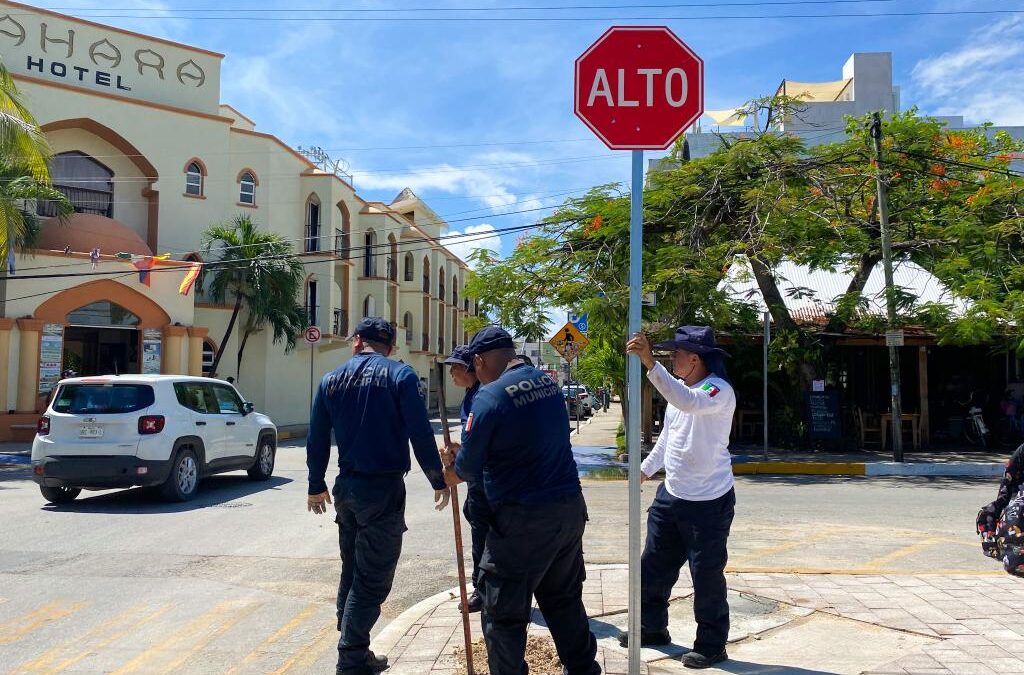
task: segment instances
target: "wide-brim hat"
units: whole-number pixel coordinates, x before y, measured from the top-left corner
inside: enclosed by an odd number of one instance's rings
[[[713,330],[708,326],[681,326],[676,331],[674,339],[660,342],[654,345],[654,349],[668,350],[672,351],[681,350],[700,355],[717,354],[728,356],[727,352],[716,346]]]

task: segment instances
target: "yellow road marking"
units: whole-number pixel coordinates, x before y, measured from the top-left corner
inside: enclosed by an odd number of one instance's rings
[[[138,671],[143,665],[162,654],[175,651],[212,627],[226,614],[232,610],[238,608],[239,603],[232,601],[227,601],[219,604],[212,609],[196,618],[184,627],[172,633],[165,639],[149,647],[115,671],[112,675],[121,675]]]
[[[179,667],[216,639],[225,633],[238,623],[261,607],[263,603],[256,603],[243,607],[236,611],[213,630],[207,633],[200,639],[195,641],[194,645],[160,672],[164,675],[178,672]]]
[[[81,636],[61,645],[55,647],[44,653],[37,658],[20,666],[18,672],[24,671],[29,672],[38,672],[57,658],[63,651],[85,643],[101,635],[107,630],[133,618],[141,610],[143,606],[136,606],[122,612]]]
[[[318,605],[312,604],[302,610],[287,623],[283,626],[273,635],[267,639],[246,656],[241,662],[228,671],[227,675],[232,675],[237,672],[244,666],[254,661],[266,653],[268,648],[279,640],[290,634],[311,616],[317,609]]]
[[[0,645],[10,644],[40,628],[76,612],[87,605],[87,603],[77,603],[69,606],[59,602],[53,602],[18,618],[0,625]]]
[[[898,559],[903,558],[940,543],[946,543],[944,539],[938,538],[929,538],[904,547],[885,555],[864,563],[863,567],[870,569],[878,569]]]
[[[319,655],[330,645],[336,643],[336,638],[332,635],[336,630],[336,625],[332,623],[325,626],[319,631],[314,639],[285,662],[278,670],[274,671],[273,675],[282,675],[290,671],[294,668],[299,668],[298,672],[309,672],[309,668]]]
[[[100,649],[107,647],[129,634],[165,615],[172,606],[168,605],[142,617],[120,630],[110,634],[92,646],[77,653],[73,656],[62,661],[52,668],[45,671],[48,675],[62,672],[98,653]],[[123,617],[110,621],[111,627],[124,623],[128,618]],[[97,629],[96,634],[100,634]]]

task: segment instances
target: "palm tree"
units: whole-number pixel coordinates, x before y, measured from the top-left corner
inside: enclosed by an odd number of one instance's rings
[[[49,200],[56,206],[58,218],[62,223],[74,210],[64,195],[50,185],[48,164],[50,152],[46,139],[24,102],[8,70],[0,63],[0,182],[0,261],[7,260],[13,249],[31,247],[38,236],[39,229],[37,216],[25,207],[27,200]]]
[[[245,327],[246,333],[238,352],[239,364],[247,337],[269,323],[274,329],[274,343],[286,340],[289,350],[306,324],[301,307],[296,304],[296,297],[303,284],[304,269],[300,261],[293,254],[291,244],[279,234],[259,230],[256,224],[247,216],[237,216],[232,222],[210,226],[202,236],[207,263],[212,270],[211,293],[221,303],[229,296],[234,302],[232,314],[211,367],[211,372],[216,372],[243,305],[247,306],[249,313]]]

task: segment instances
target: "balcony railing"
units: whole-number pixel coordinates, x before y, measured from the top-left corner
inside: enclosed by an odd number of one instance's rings
[[[112,218],[113,193],[109,192],[63,185],[53,185],[55,189],[64,194],[71,203],[76,213],[94,214]],[[52,217],[58,214],[56,203],[48,200],[38,200],[36,208],[38,216],[45,217]]]
[[[350,258],[350,235],[336,230],[334,246],[336,255],[342,259],[347,260]]]
[[[423,333],[422,336],[422,344],[421,342],[422,351],[427,352],[429,351],[429,336],[427,333]]]
[[[333,309],[332,335],[345,336],[348,332],[348,311],[344,309]]]
[[[307,224],[305,231],[305,252],[318,252],[321,250],[320,241],[320,228],[319,224]]]
[[[407,345],[411,345],[413,341],[413,331],[412,327],[406,327],[405,332],[405,341]]]
[[[306,305],[305,309],[308,321],[310,326],[318,326],[319,311],[320,307],[319,305],[312,306]]]

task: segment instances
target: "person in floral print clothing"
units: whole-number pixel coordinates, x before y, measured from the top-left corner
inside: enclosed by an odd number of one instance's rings
[[[988,556],[1001,560],[1006,571],[1016,576],[1024,577],[1024,445],[1020,445],[1010,458],[995,501],[980,510],[977,519],[977,530],[982,539],[983,552]]]

